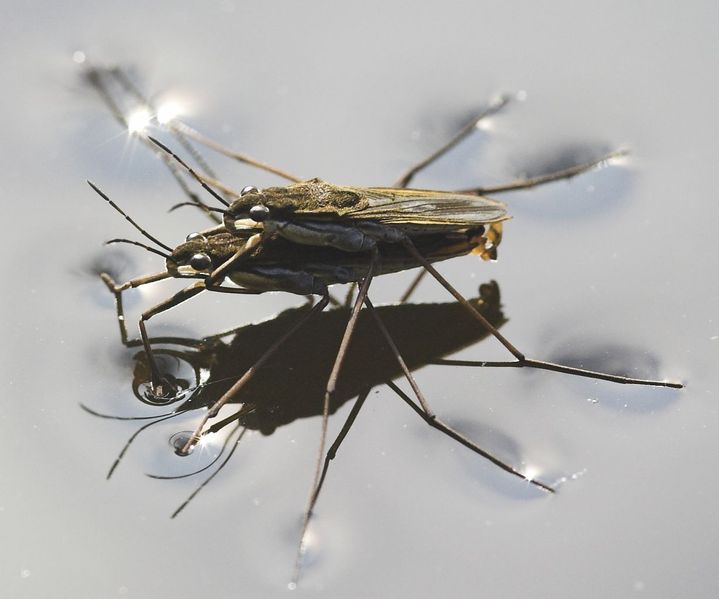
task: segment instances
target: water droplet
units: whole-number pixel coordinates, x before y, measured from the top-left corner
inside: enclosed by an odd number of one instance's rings
[[[84,52],[78,50],[73,53],[72,57],[74,62],[78,64],[83,64],[86,60],[86,56]]]

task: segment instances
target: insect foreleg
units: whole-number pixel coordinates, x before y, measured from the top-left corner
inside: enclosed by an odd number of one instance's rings
[[[151,383],[153,391],[157,396],[164,397],[173,392],[173,390],[164,388],[165,381],[161,375],[152,350],[149,337],[146,330],[145,322],[155,315],[168,310],[191,298],[205,290],[204,281],[196,281],[167,299],[142,313],[139,323],[139,327],[143,344],[150,368],[151,374]]]
[[[168,278],[170,277],[170,273],[164,272],[133,279],[119,286],[108,273],[101,273],[100,277],[115,298],[116,310],[117,317],[122,343],[127,347],[133,347],[138,345],[140,341],[136,339],[130,341],[127,331],[122,298],[122,292],[128,289]]]
[[[459,191],[458,193],[476,194],[480,195],[501,193],[526,189],[561,180],[567,180],[601,165],[615,158],[626,156],[629,152],[625,150],[619,150],[607,154],[597,159],[534,177],[516,180],[509,183],[495,186],[479,187]]]

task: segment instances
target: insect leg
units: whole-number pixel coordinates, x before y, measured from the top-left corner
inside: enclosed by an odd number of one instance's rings
[[[119,68],[113,68],[108,71],[120,85],[139,102],[147,107],[153,115],[158,115],[158,110],[140,91],[127,74],[126,72]],[[214,171],[201,154],[189,141],[188,139],[173,127],[175,119],[171,119],[168,123],[163,123],[173,134],[177,140],[186,150],[205,173],[211,177],[216,178]]]
[[[348,433],[372,388],[368,388],[360,393],[335,441],[329,449],[326,454],[322,470],[319,481],[312,495],[309,508],[312,511],[317,500],[325,479],[329,467],[330,461],[334,459],[341,444],[344,440]]]
[[[539,481],[529,478],[524,474],[518,471],[498,458],[486,451],[433,415],[428,414],[419,406],[400,388],[393,381],[388,381],[387,385],[404,401],[428,424],[432,427],[442,432],[457,442],[478,454],[503,470],[528,482],[550,493],[556,493],[555,489]]]
[[[254,294],[259,292],[252,290],[226,288],[219,285],[226,273],[236,266],[237,262],[241,260],[261,242],[261,235],[257,234],[248,239],[247,243],[230,258],[208,276],[206,280],[195,282],[166,300],[149,309],[142,314],[139,324],[141,336],[151,372],[153,390],[161,396],[168,392],[163,386],[163,382],[155,359],[151,349],[149,338],[147,334],[145,322],[153,316],[170,309],[205,290],[230,293]]]
[[[163,385],[167,382],[161,375],[152,350],[149,337],[147,333],[145,324],[151,317],[168,310],[191,298],[205,290],[205,286],[203,281],[197,281],[186,287],[167,299],[142,313],[139,325],[142,341],[147,358],[151,373],[151,383],[153,392],[159,396],[163,397],[172,392],[172,389],[165,389]]]
[[[517,359],[517,367],[527,367],[547,370],[613,382],[676,388],[683,388],[683,384],[675,382],[654,380],[636,379],[561,365],[549,362],[531,359],[527,358],[512,344],[469,302],[420,254],[410,239],[406,237],[403,243],[408,250],[427,271],[450,293],[458,300],[463,307]]]
[[[406,303],[414,292],[420,283],[426,276],[427,272],[424,268],[420,268],[417,274],[400,298],[399,303],[402,304]]]
[[[558,372],[566,374],[598,379],[623,384],[669,387],[679,389],[685,387],[682,383],[667,381],[661,381],[628,377],[623,375],[615,375],[604,373],[537,360],[527,358],[523,361],[480,361],[443,359],[430,362],[437,365],[451,366],[501,368],[501,367],[516,368],[527,367]]]
[[[126,85],[131,85],[127,76],[118,69],[105,69],[92,67],[85,72],[85,79],[98,93],[112,115],[125,130],[129,130],[129,124],[125,115],[112,94],[104,78],[106,74],[111,74],[127,89]],[[203,210],[214,223],[218,224],[222,221],[211,213],[208,206],[189,188],[176,164],[166,155],[158,150],[155,146],[151,144],[145,135],[138,135],[139,139],[154,152],[166,166],[184,193],[192,204]],[[139,96],[139,92],[132,85],[133,95]],[[144,104],[148,104],[140,95],[139,100]]]
[[[329,302],[329,292],[325,290],[320,301],[316,304],[293,325],[289,330],[270,346],[221,398],[214,403],[203,417],[182,449],[180,453],[189,453],[200,439],[203,433],[203,428],[210,418],[215,417],[221,408],[228,402],[245,386],[258,370],[277,350],[280,346],[315,314],[322,311]]]
[[[341,444],[344,440],[357,417],[359,412],[370,392],[371,387],[361,391],[336,439],[327,452],[325,456],[321,474],[318,482],[312,493],[308,508],[310,513],[313,511],[327,474],[330,463],[335,457]],[[300,547],[295,562],[292,579],[292,584],[296,585],[299,579],[301,567],[302,542],[300,542]]]
[[[416,174],[420,172],[434,162],[453,148],[473,132],[481,120],[496,113],[500,110],[509,102],[509,96],[503,96],[493,102],[463,127],[457,134],[441,147],[430,155],[410,168],[395,182],[394,187],[404,188],[408,186]]]
[[[115,298],[117,318],[122,342],[126,347],[135,347],[142,342],[137,339],[130,340],[127,331],[122,298],[122,292],[125,290],[168,278],[170,277],[168,272],[140,277],[129,281],[119,286],[108,273],[101,273],[100,277]]]
[[[285,171],[248,155],[234,151],[203,135],[194,129],[183,123],[176,121],[169,126],[173,132],[177,132],[196,142],[230,158],[253,167],[276,175],[287,180],[294,182],[298,182],[303,180]]]
[[[302,529],[295,562],[293,581],[298,579],[301,561],[303,544],[311,516],[321,478],[322,462],[326,440],[330,405],[336,391],[337,381],[346,356],[348,347],[355,329],[359,314],[368,292],[373,276],[379,253],[375,247],[372,252],[368,271],[360,286],[350,317],[348,321],[327,383],[323,406],[320,442],[312,488],[304,516]]]
[[[618,150],[607,154],[597,159],[541,175],[533,177],[515,180],[509,183],[495,186],[479,187],[462,190],[457,193],[479,194],[477,195],[493,194],[527,189],[549,183],[562,180],[567,180],[601,165],[602,165],[615,158],[626,156],[629,152],[625,150]]]
[[[388,381],[389,386],[404,400],[431,426],[442,432],[490,461],[505,471],[549,492],[555,492],[552,488],[536,480],[528,479],[525,475],[481,448],[439,419],[431,409],[428,403],[402,357],[390,333],[374,308],[368,297],[364,302],[372,314],[379,329],[393,354],[397,360],[420,405],[419,407],[393,383]]]

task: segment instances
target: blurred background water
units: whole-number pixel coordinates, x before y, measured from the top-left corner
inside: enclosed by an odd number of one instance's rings
[[[82,79],[81,54],[94,64],[126,66],[146,94],[182,104],[186,122],[224,143],[304,176],[357,185],[388,185],[408,166],[439,146],[471,115],[499,92],[512,93],[514,102],[413,184],[446,189],[492,184],[562,166],[617,147],[632,148],[630,158],[569,181],[503,196],[512,214],[497,264],[466,257],[441,265],[441,272],[469,297],[490,278],[499,283],[505,318],[504,333],[527,355],[684,380],[683,392],[622,386],[542,372],[425,367],[416,376],[438,413],[487,449],[551,482],[567,478],[552,498],[533,491],[429,428],[383,386],[372,392],[330,472],[312,527],[299,594],[339,597],[532,596],[541,597],[710,597],[719,593],[715,565],[719,533],[713,505],[719,481],[708,462],[717,451],[717,349],[719,341],[715,181],[718,140],[715,110],[719,12],[715,3],[621,2],[231,2],[3,3],[0,8],[3,132],[3,367],[5,382],[0,460],[0,584],[7,597],[271,597],[286,593],[318,442],[319,418],[302,418],[267,436],[253,432],[244,436],[231,462],[175,521],[168,517],[198,483],[192,478],[161,482],[144,475],[189,471],[167,440],[197,421],[190,416],[160,424],[139,437],[109,483],[105,474],[137,423],[97,419],[80,409],[79,402],[103,413],[150,414],[132,395],[133,353],[119,344],[111,299],[92,269],[111,266],[122,279],[159,269],[159,258],[131,248],[109,251],[102,241],[135,234],[84,183],[91,178],[162,241],[174,244],[205,223],[194,211],[166,212],[182,195],[158,160],[124,133]],[[150,323],[154,331],[197,337],[267,319],[302,300],[279,294],[247,299],[207,294]],[[222,179],[239,188],[278,182],[270,176],[214,158]],[[171,283],[127,295],[128,320],[177,287]],[[379,278],[371,292],[376,304],[396,301],[412,274]],[[467,359],[505,359],[502,349],[489,339],[456,354]],[[425,280],[415,300],[450,302],[440,287]],[[335,435],[350,408],[346,403],[330,423]]]

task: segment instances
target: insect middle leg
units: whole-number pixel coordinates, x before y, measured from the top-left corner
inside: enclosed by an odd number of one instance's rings
[[[346,357],[348,348],[357,323],[360,311],[367,297],[368,290],[373,278],[379,255],[378,251],[375,246],[372,251],[367,273],[359,288],[350,317],[347,323],[327,384],[324,398],[322,416],[321,434],[316,466],[310,495],[305,512],[295,563],[293,582],[296,583],[299,573],[301,562],[303,544],[306,534],[314,505],[319,494],[322,478],[322,466],[327,434],[330,406],[336,392],[337,383],[341,369]]]

